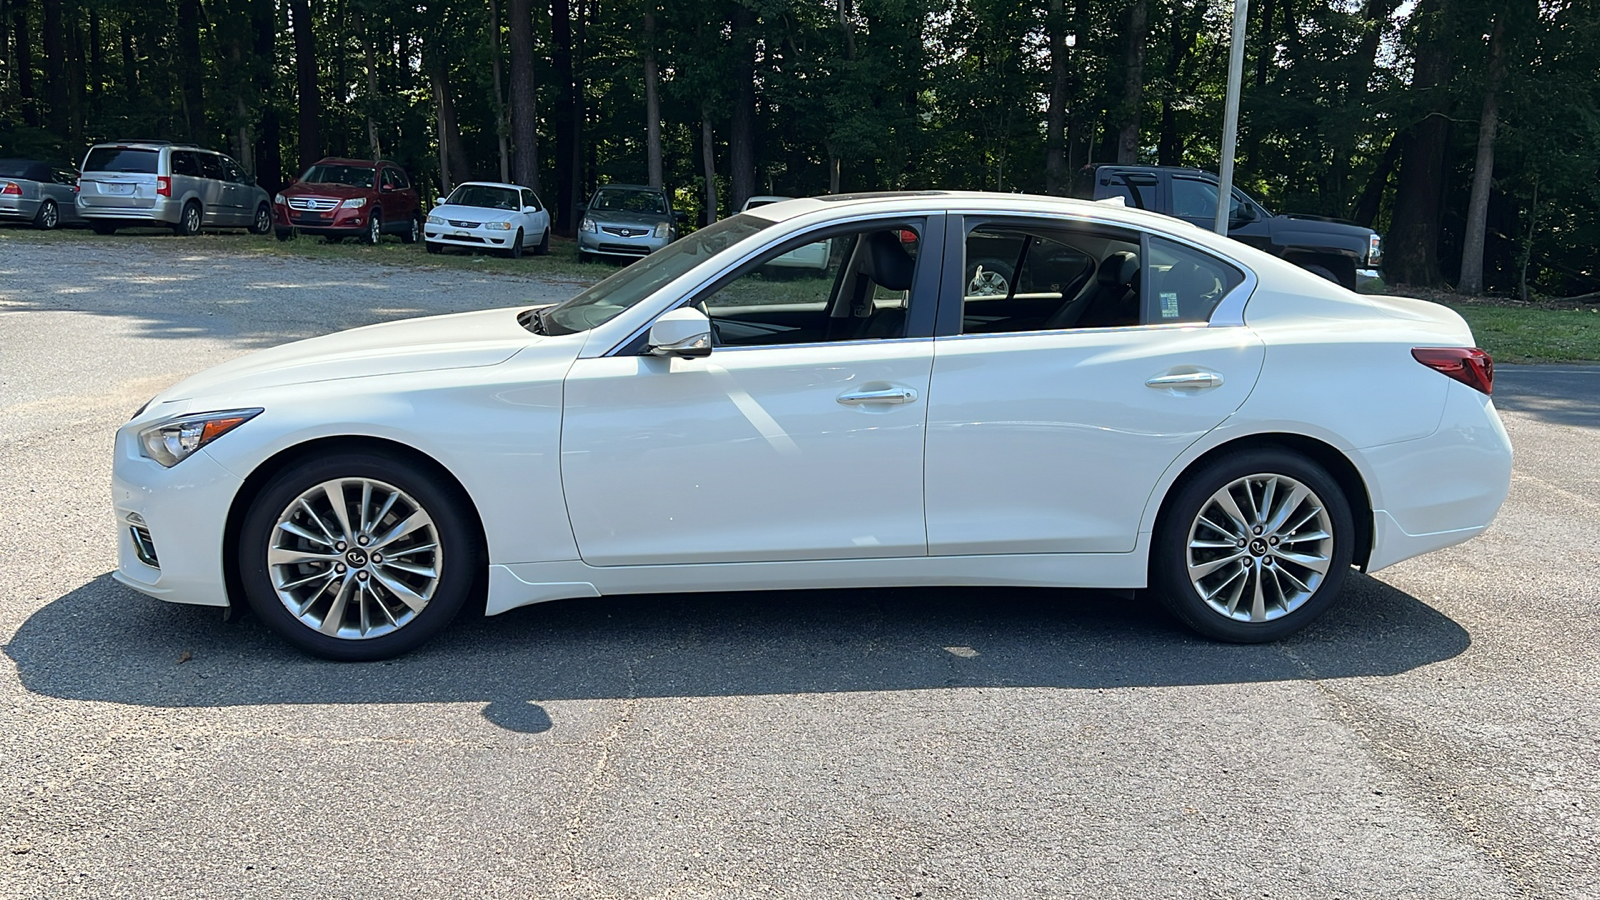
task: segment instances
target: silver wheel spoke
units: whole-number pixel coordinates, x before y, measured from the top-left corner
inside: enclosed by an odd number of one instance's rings
[[[1250,534],[1250,522],[1240,508],[1228,489],[1224,488],[1211,498],[1215,503],[1220,506],[1233,522],[1235,526],[1234,534],[1245,535]]]
[[[1264,622],[1266,617],[1265,598],[1263,592],[1262,578],[1259,567],[1255,567],[1252,580],[1253,584],[1253,590],[1251,612],[1251,622]]]
[[[331,551],[334,543],[332,539],[316,534],[293,522],[280,522],[278,526],[281,529],[305,540],[328,547]]]
[[[374,550],[380,550],[388,545],[420,528],[432,526],[431,518],[419,508],[393,527],[388,533],[372,542],[370,548]]]
[[[412,575],[428,578],[437,578],[437,573],[433,568],[420,566],[407,563],[394,562],[391,558],[386,558],[383,563],[377,564],[377,568],[381,570],[391,569]]]
[[[350,525],[344,490],[344,485],[342,481],[332,481],[324,483],[321,487],[331,507],[340,528],[339,537],[347,542],[351,541],[354,535]]]
[[[1301,484],[1296,484],[1289,496],[1278,508],[1277,512],[1272,514],[1264,529],[1265,534],[1273,534],[1281,529],[1288,517],[1295,512],[1310,493],[1309,488]]]
[[[1197,565],[1191,564],[1188,569],[1191,579],[1197,581],[1202,578],[1229,564],[1235,563],[1247,556],[1247,552],[1241,551],[1231,555],[1213,560]]]
[[[347,576],[340,585],[339,591],[334,598],[318,629],[321,633],[332,636],[336,636],[342,623],[350,594],[350,587],[354,577]]]
[[[421,596],[401,582],[390,578],[380,573],[374,574],[379,583],[403,603],[414,611],[419,611],[427,604],[427,599]]]
[[[367,516],[371,500],[371,483],[363,480],[362,485],[359,512],[359,533],[368,534],[369,524]]]
[[[341,554],[330,552],[316,552],[292,550],[275,547],[268,551],[268,564],[273,566],[280,565],[291,565],[310,562],[320,562],[331,563],[341,558]]]
[[[1280,549],[1273,554],[1277,558],[1312,570],[1320,574],[1326,574],[1331,560],[1325,557],[1308,555]]]

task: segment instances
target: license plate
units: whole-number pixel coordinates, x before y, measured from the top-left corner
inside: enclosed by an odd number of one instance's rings
[[[134,192],[135,185],[130,183],[103,183],[102,188],[103,192],[107,194],[122,195],[128,195]]]
[[[454,238],[469,238],[470,236],[467,232],[458,231],[451,234],[450,236]]]

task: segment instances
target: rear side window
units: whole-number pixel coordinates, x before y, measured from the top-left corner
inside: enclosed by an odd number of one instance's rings
[[[201,173],[199,163],[194,153],[187,151],[171,151],[171,167],[173,175],[199,177]]]
[[[88,153],[83,166],[83,171],[95,171],[154,174],[158,171],[159,151],[154,150],[111,147],[95,147]]]
[[[1097,227],[1061,227],[996,223],[973,228],[967,235],[963,299],[962,334],[985,334],[1078,328],[1118,327],[1140,324],[1139,307],[1140,242],[1136,234]]]
[[[1206,322],[1222,298],[1240,284],[1245,276],[1238,269],[1212,256],[1175,242],[1152,236],[1149,242],[1150,254],[1148,273],[1150,284],[1145,322],[1155,324]]]
[[[1105,185],[1107,196],[1121,196],[1128,207],[1149,210],[1157,209],[1156,192],[1159,181],[1152,176],[1136,175],[1119,173],[1109,176],[1109,183]]]

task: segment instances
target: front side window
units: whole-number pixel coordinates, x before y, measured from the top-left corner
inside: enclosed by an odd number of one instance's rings
[[[222,156],[220,158],[224,169],[226,181],[243,184],[247,182],[248,178],[239,165],[230,157]]]
[[[530,207],[537,211],[542,210],[542,204],[534,193],[531,190],[523,188],[521,192],[523,203],[525,207]]]
[[[395,169],[386,170],[389,179],[395,189],[400,190],[405,190],[410,187],[408,179],[406,175],[402,170]]]
[[[747,214],[740,214],[699,230],[630,265],[566,301],[545,311],[538,319],[539,325],[554,334],[567,334],[598,327],[649,296],[663,286],[719,253],[771,226],[773,222]]]
[[[873,223],[788,250],[767,252],[700,301],[711,320],[718,346],[756,346],[907,337],[908,313],[914,296],[922,227],[920,221]]]

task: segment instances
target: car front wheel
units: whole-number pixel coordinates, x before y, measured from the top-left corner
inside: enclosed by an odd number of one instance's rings
[[[305,652],[333,660],[358,661],[388,658],[415,648],[441,631],[464,605],[482,565],[482,549],[465,510],[468,501],[442,484],[438,475],[403,459],[376,452],[344,452],[309,458],[278,473],[267,483],[246,514],[236,549],[240,576],[249,605],[274,631]]]
[[[1253,450],[1218,458],[1186,479],[1158,525],[1151,563],[1151,585],[1170,610],[1202,635],[1224,641],[1250,643],[1278,640],[1300,630],[1328,611],[1336,600],[1352,562],[1355,529],[1348,502],[1336,481],[1312,461],[1287,451]]]
[[[509,246],[505,249],[504,254],[506,257],[514,259],[520,258],[523,254],[524,232],[518,228]]]
[[[370,216],[368,227],[364,236],[364,243],[371,245],[376,245],[380,242],[382,233],[380,216],[375,212]]]

